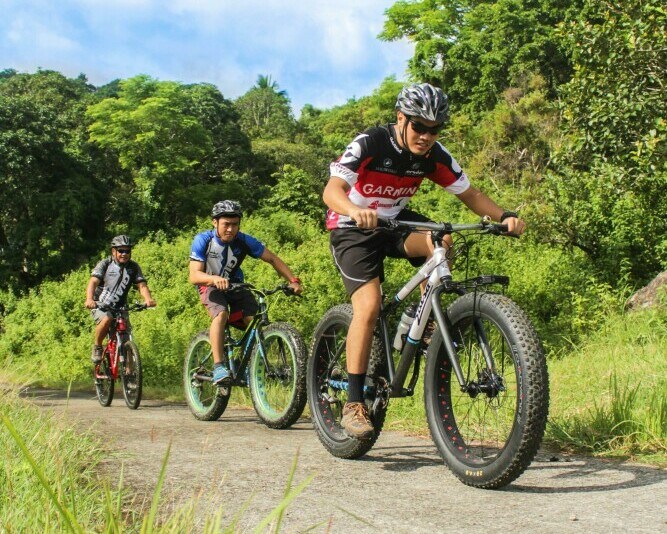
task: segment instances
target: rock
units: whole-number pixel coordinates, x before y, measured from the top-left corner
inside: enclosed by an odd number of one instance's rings
[[[632,295],[626,303],[626,310],[635,311],[655,307],[662,303],[667,303],[667,271],[664,271],[654,278],[649,284]]]

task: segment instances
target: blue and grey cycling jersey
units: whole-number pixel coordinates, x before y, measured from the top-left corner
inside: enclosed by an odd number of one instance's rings
[[[214,230],[208,230],[197,235],[193,241],[190,256],[191,260],[205,262],[205,273],[221,276],[235,282],[244,282],[243,271],[239,268],[247,254],[254,258],[259,258],[265,250],[265,245],[250,235],[239,232],[234,240],[226,244],[217,237]]]

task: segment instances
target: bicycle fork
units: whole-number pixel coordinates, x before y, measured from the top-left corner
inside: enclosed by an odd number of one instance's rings
[[[490,397],[495,397],[501,391],[505,390],[503,380],[495,371],[495,366],[490,345],[487,338],[484,326],[480,317],[474,317],[472,323],[476,340],[486,363],[485,373],[477,377],[478,381],[466,381],[457,353],[457,346],[453,339],[443,311],[439,304],[442,292],[446,290],[446,286],[440,286],[434,293],[432,298],[433,310],[440,329],[445,350],[462,392],[466,392],[472,397],[476,397],[480,393],[484,393]]]

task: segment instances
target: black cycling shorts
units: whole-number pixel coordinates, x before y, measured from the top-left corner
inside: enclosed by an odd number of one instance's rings
[[[413,266],[421,266],[425,261],[426,257],[408,257],[405,251],[404,244],[410,232],[405,230],[378,228],[371,230],[352,227],[332,229],[330,233],[330,245],[335,264],[341,274],[348,296],[352,295],[359,287],[376,278],[384,280],[383,261],[387,257],[408,259]],[[410,210],[403,210],[395,219],[408,221],[431,222],[428,218]]]

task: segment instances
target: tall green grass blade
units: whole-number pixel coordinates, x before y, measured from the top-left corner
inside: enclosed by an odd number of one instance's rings
[[[142,534],[151,534],[154,532],[155,520],[157,513],[160,496],[166,473],[166,469],[169,457],[170,455],[171,441],[168,446],[163,460],[161,469],[157,484],[154,492],[149,515],[144,519],[141,530]]]
[[[274,532],[278,532],[279,527],[280,525],[278,521],[281,520],[284,511],[295,498],[302,493],[305,488],[311,483],[315,476],[313,473],[293,490],[289,489],[280,503],[255,527],[254,532],[257,533],[263,532],[275,519],[277,521]],[[291,469],[288,484],[291,488],[291,484],[296,468],[296,462],[294,462]]]
[[[5,426],[21,450],[24,456],[30,465],[33,471],[46,491],[51,501],[56,507],[69,531],[84,534],[84,530],[78,523],[70,511],[60,503],[56,494],[55,494],[42,470],[34,459],[24,442],[7,416],[4,413],[0,415]]]
[[[299,449],[297,449],[288,477],[285,487],[285,491],[283,497],[283,499],[287,498],[291,490],[295,472],[298,462],[299,453]],[[274,533],[278,534],[284,511],[283,507],[276,518],[276,523]]]

